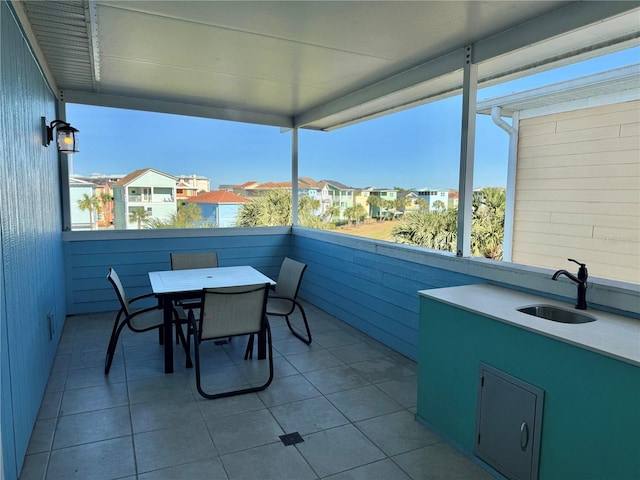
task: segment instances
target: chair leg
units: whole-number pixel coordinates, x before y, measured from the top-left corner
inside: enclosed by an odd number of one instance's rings
[[[265,319],[263,328],[266,330],[267,338],[268,357],[269,365],[269,376],[266,382],[260,386],[213,394],[206,393],[202,388],[200,370],[199,347],[199,342],[197,336],[194,335],[195,365],[196,373],[196,384],[199,394],[205,398],[210,399],[214,399],[249,393],[254,392],[261,391],[267,388],[273,380],[273,361],[272,340],[270,327],[267,319]],[[253,334],[249,337],[253,340]]]
[[[254,336],[252,333],[249,337],[244,357],[245,360],[254,358],[253,357]]]
[[[123,322],[118,325],[114,325],[114,329],[111,336],[108,346],[105,359],[105,367],[104,371],[105,375],[108,375],[111,367],[117,344],[118,339],[121,332],[126,323],[127,322]]]
[[[301,313],[306,332],[307,337],[306,338],[296,331],[291,324],[287,315],[285,317],[286,322],[292,334],[308,345],[310,345],[312,341],[312,338],[306,315],[304,310],[300,303],[293,299],[294,304],[297,306]]]

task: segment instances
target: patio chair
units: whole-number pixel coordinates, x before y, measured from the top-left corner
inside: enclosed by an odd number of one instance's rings
[[[189,310],[189,319],[191,326],[189,330],[194,336],[194,345],[197,391],[205,398],[212,399],[248,393],[263,390],[268,387],[273,378],[273,358],[271,332],[266,314],[266,303],[269,283],[245,286],[204,289],[202,295],[202,305],[198,319],[194,315],[193,310]],[[269,371],[268,379],[261,385],[217,393],[208,393],[204,391],[201,381],[201,368],[200,347],[201,341],[218,339],[244,335],[250,335],[264,333],[267,340]],[[189,346],[190,340],[189,334],[187,341]]]
[[[270,292],[267,303],[267,315],[279,316],[284,317],[289,328],[292,334],[308,345],[312,343],[312,338],[306,315],[302,306],[296,299],[303,275],[307,265],[289,258],[285,257],[280,269],[277,281],[272,294]],[[306,333],[301,333],[294,328],[289,318],[297,307],[301,314]],[[245,359],[252,358],[253,352],[253,336],[250,336],[245,355]]]
[[[210,252],[197,252],[175,253],[170,253],[171,270],[179,270],[203,268],[216,268],[219,266],[217,252],[212,251]],[[178,301],[175,303],[177,314],[181,321],[176,324],[176,330],[181,329],[181,324],[188,324],[188,311],[194,309],[200,309],[200,300],[190,299]],[[176,343],[178,343],[180,336],[179,332],[176,335]],[[191,367],[190,361],[188,358],[187,365]],[[194,315],[197,317],[198,313],[194,311]]]
[[[192,253],[170,253],[171,265],[171,269],[174,270],[193,269],[200,268],[213,268],[218,267],[218,257],[216,252],[196,252]]]
[[[148,307],[136,309],[132,309],[132,304],[136,302],[153,296],[153,293],[142,295],[128,300],[121,282],[118,275],[114,269],[110,267],[107,279],[113,286],[121,306],[116,316],[108,346],[105,361],[105,374],[109,373],[116,347],[118,339],[123,328],[126,326],[133,331],[139,333],[155,329],[159,330],[159,337],[162,341],[162,329],[164,321],[163,310],[158,304]],[[185,351],[187,354],[188,363],[191,361],[186,348],[187,343],[180,328],[177,334],[185,347]],[[174,311],[175,322],[179,321],[177,315]]]

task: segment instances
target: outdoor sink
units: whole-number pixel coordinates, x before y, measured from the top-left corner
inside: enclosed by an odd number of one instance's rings
[[[579,311],[566,309],[560,307],[549,305],[533,305],[529,306],[523,307],[517,309],[519,312],[545,319],[557,322],[575,324],[592,322],[596,320],[596,318],[588,314],[583,313]]]

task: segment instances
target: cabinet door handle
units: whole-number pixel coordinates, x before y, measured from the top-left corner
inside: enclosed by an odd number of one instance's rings
[[[526,422],[522,422],[520,429],[520,444],[522,451],[526,451],[529,439],[529,431],[528,426]]]

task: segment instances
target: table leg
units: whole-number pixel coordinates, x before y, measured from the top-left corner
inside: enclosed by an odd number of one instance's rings
[[[163,310],[164,316],[163,330],[164,332],[164,347],[165,369],[165,373],[174,373],[173,362],[173,340],[172,336],[173,318],[173,311],[171,299],[165,297]]]

